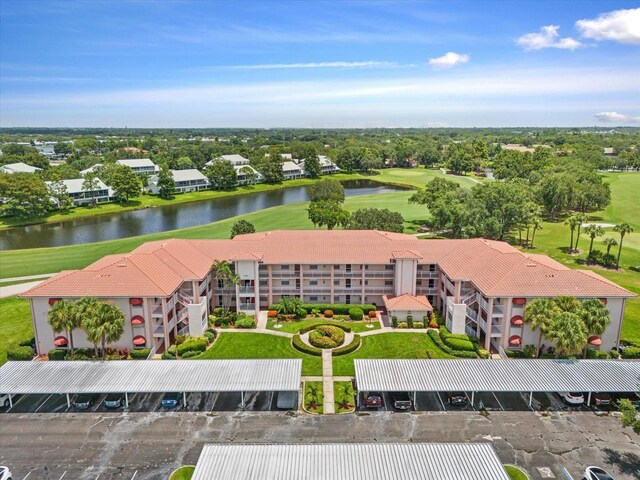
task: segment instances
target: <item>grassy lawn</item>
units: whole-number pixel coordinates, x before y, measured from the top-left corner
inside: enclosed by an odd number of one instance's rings
[[[422,188],[428,182],[437,177],[444,178],[448,180],[456,182],[463,186],[471,187],[481,180],[471,174],[466,176],[458,175],[443,174],[441,170],[437,169],[427,169],[421,167],[413,169],[394,168],[378,170],[374,175],[366,177],[374,180],[394,184],[405,185]]]
[[[353,363],[353,359],[391,359],[454,358],[440,350],[425,333],[386,333],[370,336],[362,337],[362,346],[352,354],[335,357],[333,361],[333,373],[337,376],[354,376],[355,372]]]
[[[169,480],[189,480],[191,479],[195,469],[195,466],[184,466],[174,471]]]
[[[143,195],[131,201],[127,205],[114,202],[105,202],[92,207],[85,206],[72,208],[68,213],[55,213],[51,215],[23,220],[8,218],[0,219],[0,229],[23,225],[58,222],[99,215],[117,213],[149,207],[155,207],[208,200],[217,198],[235,196],[292,187],[309,185],[317,181],[313,179],[296,179],[288,180],[281,184],[259,184],[247,186],[238,186],[235,190],[223,191],[206,190],[197,192],[178,193],[172,200],[165,200],[153,195]],[[359,174],[348,174],[334,174],[332,178],[339,180],[345,180],[366,178]]]
[[[505,465],[505,469],[511,480],[527,480],[528,478],[526,474],[520,469],[517,467],[509,465]]]
[[[323,381],[310,381],[304,383],[304,408],[309,412],[320,414],[324,413],[323,412],[323,402],[324,398],[323,389]],[[316,405],[315,408],[312,408],[311,404],[314,401]]]
[[[269,319],[266,327],[269,329],[291,333],[296,333],[303,327],[311,325],[339,325],[349,327],[355,333],[380,329],[380,323],[377,321],[370,322],[373,328],[367,328],[368,322],[362,321],[340,321],[318,318],[312,318],[308,319],[295,321],[285,321],[281,323],[282,327],[278,329],[274,328],[276,321]]]
[[[355,394],[351,382],[335,381],[334,386],[335,413],[342,413],[353,412],[355,409]]]
[[[303,361],[302,376],[322,375],[321,358],[301,353],[291,347],[289,338],[260,333],[221,333],[213,346],[197,358],[202,359],[258,359],[271,358],[276,359],[301,358]]]
[[[0,299],[0,366],[7,361],[6,354],[7,347],[11,344],[17,343],[30,338],[34,335],[31,318],[31,314],[28,300],[14,297]]]

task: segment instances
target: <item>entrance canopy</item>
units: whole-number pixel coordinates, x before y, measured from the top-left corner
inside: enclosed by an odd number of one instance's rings
[[[262,445],[208,444],[204,446],[191,480],[229,479],[248,480],[277,479],[282,480],[360,480],[364,479],[395,480],[508,480],[509,478],[492,446],[485,443],[446,444],[442,443],[418,444],[312,444]]]
[[[264,359],[260,360],[158,360],[128,361],[11,361],[0,367],[0,393],[12,394],[116,393],[213,392],[294,391],[300,390],[302,359]]]
[[[640,381],[640,362],[609,360],[554,360],[548,359],[479,360],[469,359],[445,360],[441,359],[423,360],[354,360],[358,391],[404,391],[413,392],[436,391],[544,392],[563,391],[588,392],[637,392]]]

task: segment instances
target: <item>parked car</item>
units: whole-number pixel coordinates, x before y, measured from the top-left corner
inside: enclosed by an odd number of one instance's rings
[[[88,394],[81,394],[77,395],[73,403],[74,407],[79,410],[84,410],[88,409],[93,401],[93,396]]]
[[[118,393],[111,393],[106,396],[104,403],[105,408],[114,409],[120,408],[123,404],[123,395]]]
[[[596,393],[592,394],[592,404],[598,407],[607,406],[611,405],[611,397],[612,396],[607,393]]]
[[[392,395],[393,404],[395,409],[404,411],[412,409],[412,402],[408,392],[393,392]]]
[[[10,406],[10,399],[9,394],[0,394],[0,406],[5,408]]]
[[[12,480],[12,475],[8,467],[4,466],[0,466],[0,480]]]
[[[583,477],[583,480],[615,480],[613,476],[609,474],[604,470],[598,467],[594,466],[588,466],[585,470]]]
[[[579,392],[557,392],[565,404],[573,406],[579,406],[585,404],[585,399],[583,394]]]
[[[469,401],[467,395],[463,392],[449,392],[447,395],[447,400],[450,405],[462,407],[467,405]]]
[[[382,393],[378,392],[371,392],[366,395],[365,401],[365,407],[370,408],[379,408],[384,406],[384,402],[383,398]]]
[[[278,409],[289,410],[296,409],[297,405],[297,396],[295,392],[290,392],[286,391],[284,392],[278,392],[277,395],[276,405]]]
[[[182,393],[176,392],[172,392],[168,393],[165,393],[162,399],[161,403],[162,407],[167,408],[174,408],[182,403]]]

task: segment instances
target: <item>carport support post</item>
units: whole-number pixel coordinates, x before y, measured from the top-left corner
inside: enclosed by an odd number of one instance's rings
[[[186,392],[183,392],[183,407],[186,406]]]
[[[588,395],[587,406],[590,406],[591,404],[591,398],[592,392],[588,392]]]
[[[68,408],[70,408],[71,407],[70,398],[69,394],[67,392],[66,397],[66,399]]]
[[[245,407],[244,393],[245,392],[241,391],[241,406],[244,411]]]
[[[12,394],[9,394],[9,400],[10,408],[13,408]]]
[[[471,397],[471,405],[473,409],[474,406],[474,401],[475,395],[475,391],[472,391],[471,394],[472,394]]]
[[[125,408],[128,408],[129,406],[128,393],[125,392]]]
[[[531,390],[529,398],[529,404],[528,402],[529,408],[532,408],[533,390],[532,392]]]

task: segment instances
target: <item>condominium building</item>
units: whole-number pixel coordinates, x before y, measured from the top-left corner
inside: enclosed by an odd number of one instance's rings
[[[231,240],[164,240],[145,243],[129,254],[108,255],[82,270],[61,272],[22,295],[30,299],[38,353],[44,353],[67,340],[52,332],[47,320],[48,311],[57,300],[93,296],[116,304],[126,313],[126,332],[116,346],[127,347],[145,345],[160,352],[170,344],[177,333],[202,334],[207,324],[207,317],[213,308],[228,301],[237,310],[256,315],[285,296],[297,296],[307,303],[373,303],[386,314],[413,316],[427,314],[433,307],[442,313],[451,331],[478,336],[487,349],[517,347],[537,341],[537,333],[531,332],[524,317],[524,307],[534,298],[571,295],[579,299],[599,298],[609,311],[612,322],[602,336],[591,338],[591,344],[609,350],[618,344],[626,300],[634,294],[588,270],[572,270],[544,255],[523,253],[506,243],[481,239],[449,240],[418,240],[412,235],[374,231],[325,230],[263,232],[238,236]],[[216,259],[230,262],[241,281],[236,285],[226,285],[216,278],[211,266]],[[73,333],[75,344],[87,344],[82,332]]]
[[[208,189],[210,185],[207,177],[198,170],[196,169],[186,169],[184,170],[169,170],[175,183],[175,188],[176,192],[184,193],[185,192],[193,192]],[[160,192],[159,181],[159,175],[154,175],[149,178],[147,190],[151,193],[156,194]]]
[[[51,186],[60,183],[66,188],[66,192],[71,198],[75,206],[104,202],[108,201],[114,197],[115,193],[101,180],[97,178],[94,181],[92,189],[87,189],[86,181],[83,177],[76,179],[61,180],[57,182],[51,181],[46,181],[46,186]],[[54,200],[54,203],[58,201]]]
[[[151,159],[147,158],[140,158],[136,159],[122,159],[115,161],[116,164],[130,167],[136,174],[147,174],[151,175],[159,172],[159,168]]]

